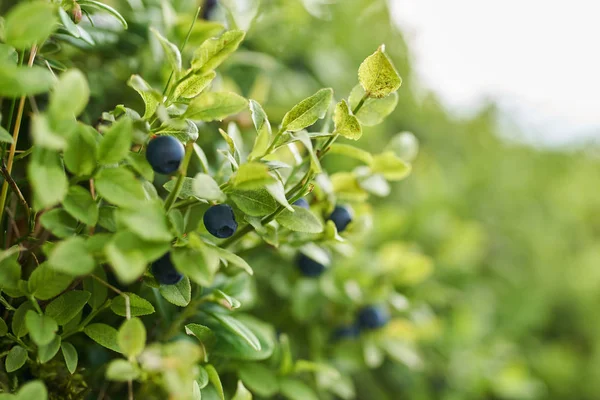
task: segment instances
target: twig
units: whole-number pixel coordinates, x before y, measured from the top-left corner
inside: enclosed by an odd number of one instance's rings
[[[124,297],[126,310],[126,318],[127,320],[131,319],[130,299],[128,295],[112,285],[95,275],[91,274],[90,276],[108,288],[112,290],[116,293]]]
[[[0,167],[0,171],[5,179],[8,183],[13,191],[17,196],[25,210],[26,215],[26,219],[29,223],[30,217],[30,208],[28,204],[18,186],[10,174],[6,165],[3,160]]]

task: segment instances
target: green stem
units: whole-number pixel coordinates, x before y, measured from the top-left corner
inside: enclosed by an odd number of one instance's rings
[[[356,115],[360,109],[361,109],[365,102],[369,97],[370,96],[366,93],[365,93],[357,105],[352,111],[354,115]]]
[[[170,193],[165,202],[165,210],[168,211],[172,208],[182,188],[184,180],[187,174],[187,171],[193,150],[193,142],[189,141],[186,145],[185,153],[184,158],[179,170],[179,175],[177,179],[176,183],[173,189]]]
[[[43,312],[36,299],[32,296],[28,296],[29,301],[30,301],[36,310],[39,314],[43,314]]]
[[[111,306],[111,299],[107,299],[98,309],[92,311],[86,318],[86,319],[81,322],[76,329],[68,332],[61,333],[61,339],[64,340],[73,335],[77,333],[83,332],[86,326],[95,318],[97,314]]]
[[[18,344],[22,347],[26,349],[27,351],[32,352],[33,350],[32,348],[23,342],[23,340],[17,337],[12,334],[8,333],[6,336]]]
[[[12,311],[16,311],[16,307],[15,309],[11,304],[10,305],[7,301],[3,296],[0,296],[0,302],[7,310]]]
[[[272,141],[267,149],[264,154],[265,155],[267,155],[271,153],[276,144],[278,140],[285,131],[283,128],[280,128],[274,137]]]

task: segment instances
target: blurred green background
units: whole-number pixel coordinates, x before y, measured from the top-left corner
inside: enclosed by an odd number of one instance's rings
[[[410,130],[420,141],[420,152],[413,165],[413,174],[403,182],[393,184],[390,196],[373,200],[373,231],[361,239],[361,254],[348,261],[340,259],[336,268],[349,264],[347,274],[376,267],[371,263],[407,263],[414,266],[414,275],[403,280],[396,293],[411,304],[404,313],[398,311],[395,325],[415,347],[419,362],[407,355],[405,362],[379,361],[371,371],[357,369],[354,377],[360,399],[435,399],[454,400],[489,399],[600,399],[600,249],[600,197],[594,184],[600,167],[590,148],[549,149],[535,148],[501,138],[495,104],[485,104],[474,117],[456,116],[446,110],[433,93],[424,93],[411,66],[411,52],[392,20],[385,0],[344,0],[337,2],[286,0],[263,0],[256,11],[252,1],[240,2],[240,14],[227,16],[216,12],[212,19],[233,18],[238,26],[249,31],[241,50],[224,65],[221,84],[262,102],[273,121],[278,121],[290,107],[322,86],[333,86],[337,98],[346,97],[357,82],[356,72],[361,61],[383,43],[404,80],[396,110],[383,124],[367,129],[357,146],[380,152],[397,133]],[[155,43],[148,44],[147,25],[163,26],[174,40],[181,41],[197,6],[192,0],[144,1],[144,13],[139,2],[122,0],[113,2],[131,24],[126,33],[109,17],[91,30],[100,45],[91,52],[71,51],[81,69],[87,71],[93,93],[91,116],[121,103],[142,110],[137,94],[123,85],[132,73],[140,74],[151,83],[164,82],[169,72],[153,60],[159,50]],[[220,30],[210,21],[197,24],[190,42],[190,49]],[[347,170],[355,165],[333,155],[325,163],[328,170]],[[413,264],[400,247],[432,258],[433,268],[418,258]],[[218,139],[212,127],[207,127],[199,142],[207,145]],[[257,313],[277,319],[265,303],[257,305]],[[295,321],[285,328],[294,338]]]

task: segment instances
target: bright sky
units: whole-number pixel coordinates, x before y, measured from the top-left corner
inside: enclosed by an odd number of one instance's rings
[[[600,22],[600,0],[389,0],[395,15],[410,45],[417,70],[425,86],[437,92],[449,106],[467,110],[477,105],[482,98],[493,97],[523,125],[528,135],[554,143],[567,141],[591,134],[600,140]]]

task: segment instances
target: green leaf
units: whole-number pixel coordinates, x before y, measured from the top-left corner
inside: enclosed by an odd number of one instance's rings
[[[45,310],[46,315],[54,319],[58,325],[65,325],[74,318],[83,308],[91,296],[90,292],[78,290],[73,290],[65,293],[48,304]]]
[[[123,26],[126,30],[128,28],[128,24],[121,14],[116,10],[108,5],[95,0],[79,0],[78,3],[85,6],[95,8],[107,12],[115,17]]]
[[[176,99],[192,99],[196,97],[213,81],[217,74],[213,71],[211,71],[204,74],[194,74],[185,79],[180,81],[175,88],[173,96]]]
[[[191,300],[191,286],[189,278],[185,276],[180,282],[175,285],[161,285],[159,289],[160,293],[166,300],[175,305],[179,307],[184,307],[188,305]]]
[[[18,253],[16,254],[5,258],[0,261],[0,289],[7,288],[16,288],[21,277],[21,266],[17,261],[18,257]]]
[[[1,127],[0,128],[0,142],[7,143],[12,143],[14,142],[12,137],[11,135],[5,128]]]
[[[224,32],[219,38],[212,38],[205,41],[202,44],[195,52],[192,61],[192,69],[196,71],[205,72],[215,69],[232,53],[236,50],[244,38],[245,34],[243,31],[235,30]]]
[[[218,263],[211,263],[202,252],[196,249],[188,248],[175,248],[172,252],[172,260],[177,270],[189,277],[189,279],[202,286],[209,286],[213,283],[214,277],[218,269]]]
[[[362,128],[356,116],[352,115],[349,109],[349,107],[345,100],[343,100],[336,105],[334,113],[334,118],[335,130],[334,132],[349,139],[358,140],[362,135]]]
[[[108,288],[101,283],[97,280],[91,277],[86,277],[83,282],[83,286],[85,290],[91,293],[91,296],[88,302],[89,305],[95,310],[101,307],[107,298]],[[97,267],[93,274],[106,282],[106,275],[103,267]],[[90,242],[93,238],[97,238],[100,234],[96,234],[88,239],[88,250],[90,250],[89,246]],[[112,236],[107,235],[109,239]]]
[[[119,353],[121,352],[117,343],[117,330],[114,328],[108,325],[100,323],[95,323],[89,325],[85,327],[84,332],[88,337],[94,341],[102,346]]]
[[[276,373],[265,366],[257,363],[250,364],[244,364],[238,371],[239,378],[243,381],[245,385],[258,395],[262,397],[271,397],[279,391],[279,386]]]
[[[133,135],[133,124],[131,119],[125,117],[120,119],[109,128],[104,134],[98,148],[98,160],[102,165],[114,164],[124,159],[129,153]]]
[[[154,178],[154,172],[152,168],[148,162],[144,154],[140,153],[130,152],[127,157],[128,164],[132,166],[134,170],[138,173],[144,178],[150,182],[153,182]]]
[[[232,400],[252,400],[252,396],[251,392],[248,391],[241,381],[238,381],[237,385],[237,389],[235,394],[232,398]]]
[[[415,135],[410,132],[402,132],[393,136],[388,145],[391,150],[401,159],[406,162],[409,163],[413,162],[417,156],[419,151],[419,142]]]
[[[222,120],[229,116],[239,113],[247,107],[247,100],[238,94],[231,92],[204,92],[191,101],[184,115],[187,118],[194,120],[208,121]]]
[[[42,300],[47,300],[52,298],[63,292],[70,285],[73,280],[72,276],[62,273],[57,271],[47,263],[43,263],[33,271],[28,281],[29,291],[33,294],[35,298]]]
[[[61,202],[67,194],[68,188],[68,182],[58,153],[51,150],[34,147],[28,167],[28,177],[34,193],[34,207],[39,210],[53,206]]]
[[[334,192],[335,192],[339,199],[343,200],[360,202],[365,201],[368,197],[368,193],[361,187],[357,177],[355,174],[348,172],[338,172],[330,176]]]
[[[387,151],[383,153],[374,156],[371,165],[371,169],[373,173],[381,173],[387,180],[394,181],[402,180],[411,173],[411,166],[397,157],[393,151]]]
[[[233,310],[238,308],[242,305],[241,304],[238,300],[230,296],[222,291],[217,289],[213,293],[213,297],[220,302],[220,304],[224,306],[230,310]]]
[[[43,346],[48,344],[53,340],[58,328],[56,321],[50,317],[45,315],[40,315],[36,312],[30,309],[25,316],[25,320],[29,333],[30,338],[39,346]]]
[[[330,147],[329,154],[338,154],[350,157],[361,161],[367,164],[371,164],[373,160],[372,155],[366,151],[350,145],[334,143]]]
[[[124,242],[119,240],[120,236],[118,233],[109,244],[105,248],[105,254],[112,267],[119,281],[125,284],[132,283],[142,275],[146,269],[147,264],[147,260],[143,253],[138,249],[132,248],[129,242]]]
[[[151,314],[155,312],[155,310],[153,306],[150,302],[134,293],[127,292],[126,295],[128,295],[129,299],[131,316],[133,317],[147,315]],[[127,316],[125,300],[124,296],[121,295],[116,297],[112,301],[111,306],[111,310],[116,314],[123,317]]]
[[[106,378],[113,381],[124,382],[137,379],[140,375],[139,369],[134,365],[126,360],[121,359],[117,359],[110,362],[106,370]]]
[[[51,122],[45,114],[33,114],[31,120],[31,125],[30,132],[36,146],[38,146],[54,150],[61,150],[65,148],[70,131],[56,130],[52,129]]]
[[[60,75],[59,79],[54,88],[50,96],[49,107],[48,112],[53,118],[58,120],[76,117],[82,113],[89,101],[90,91],[87,80],[81,71],[76,69],[72,69]]]
[[[67,138],[66,148],[64,152],[64,159],[65,165],[69,171],[79,176],[86,176],[91,174],[94,170],[96,166],[97,152],[97,146],[96,138],[99,137],[98,132],[89,125],[79,124],[77,129]]]
[[[155,36],[159,41],[162,47],[168,61],[171,67],[174,71],[176,75],[181,71],[182,65],[182,59],[181,54],[177,46],[164,37],[162,34],[155,29],[151,27],[150,30]]]
[[[78,354],[76,348],[72,344],[68,342],[61,343],[61,348],[62,352],[67,368],[72,375],[76,370],[78,362]]]
[[[383,98],[369,98],[364,101],[363,105],[355,115],[362,125],[367,126],[372,126],[380,124],[395,109],[398,102],[398,95],[396,91]],[[350,106],[353,110],[359,103],[365,94],[364,90],[359,84],[352,89],[349,99]]]
[[[204,367],[208,374],[210,382],[211,382],[216,389],[220,399],[225,400],[224,393],[221,381],[218,373],[215,368],[210,364],[208,364],[204,366]]]
[[[45,363],[49,361],[54,358],[58,351],[61,345],[61,340],[62,340],[60,335],[55,335],[51,342],[45,345],[38,347],[38,359],[41,364]]]
[[[254,159],[264,155],[272,139],[272,129],[267,116],[261,105],[256,101],[251,99],[249,102],[249,107],[251,112],[253,123],[257,132],[257,136],[252,150],[249,156],[249,159]]]
[[[143,101],[145,105],[145,110],[144,114],[142,118],[149,119],[156,111],[162,99],[162,95],[151,87],[145,80],[138,75],[132,75],[128,81],[127,85],[135,90],[141,96]]]
[[[193,188],[193,178],[185,177],[183,181],[183,186],[182,184],[181,190],[178,196],[178,198],[182,199],[186,199],[197,198],[194,193]],[[170,192],[174,189],[177,179],[172,179],[164,183],[163,188],[169,192]]]
[[[232,183],[235,188],[241,190],[250,190],[259,189],[276,181],[275,179],[269,172],[268,166],[262,163],[256,162],[250,162],[245,164],[240,165],[234,176],[232,178]]]
[[[0,319],[0,337],[1,337],[5,336],[8,332],[8,327],[4,319]]]
[[[23,337],[28,333],[28,329],[25,318],[28,311],[33,309],[32,303],[26,302],[20,305],[15,312],[12,319],[11,326],[12,331],[17,338]]]
[[[196,337],[203,345],[209,345],[213,343],[217,339],[213,331],[209,328],[203,325],[192,323],[185,326],[185,330],[186,334]]]
[[[263,360],[268,358],[273,354],[273,350],[275,346],[275,333],[273,327],[267,324],[248,316],[238,315],[238,319],[248,327],[255,335],[258,339],[261,345],[261,350],[257,351],[245,340],[238,335],[233,333],[221,324],[210,327],[217,333],[219,339],[211,349],[211,355],[237,360]]]
[[[75,218],[89,226],[95,226],[98,220],[99,210],[98,205],[92,197],[89,191],[80,186],[71,186],[68,191],[66,196],[63,202],[63,206],[66,211]]]
[[[76,38],[80,38],[81,36],[80,32],[77,26],[73,21],[65,9],[59,6],[58,11],[60,21],[65,29],[67,30],[70,35]],[[71,8],[72,13],[74,8]]]
[[[40,218],[40,221],[43,227],[47,229],[56,236],[62,238],[66,238],[74,235],[77,230],[78,222],[73,218],[63,209],[57,208],[44,213]]]
[[[274,212],[277,208],[277,204],[271,195],[264,189],[257,190],[242,191],[238,190],[232,191],[229,195],[241,211],[248,215],[256,217],[264,216]]]
[[[146,341],[146,330],[144,325],[140,319],[136,317],[134,317],[124,322],[119,329],[117,336],[117,343],[123,354],[130,357],[136,357],[144,350]]]
[[[52,250],[49,255],[48,262],[49,266],[56,271],[74,276],[79,276],[91,273],[95,267],[95,263],[94,259],[88,252],[85,244],[85,240],[81,237],[71,237],[58,243]]]
[[[257,351],[261,351],[261,344],[256,336],[248,327],[238,320],[228,315],[212,313],[210,314],[216,319],[228,330],[241,338]]]
[[[311,388],[301,381],[296,379],[286,378],[280,379],[280,389],[282,394],[286,397],[291,400],[318,400],[318,396],[316,394]]]
[[[5,64],[12,65],[16,65],[18,61],[18,54],[14,47],[10,46],[6,44],[2,43],[0,46],[0,63]],[[0,36],[2,33],[3,28],[2,26],[2,22],[0,22]]]
[[[20,346],[14,346],[9,352],[6,357],[5,364],[6,372],[10,373],[18,370],[24,365],[27,360],[28,355],[26,350]]]
[[[294,132],[305,128],[313,124],[319,119],[324,117],[329,107],[333,97],[333,90],[330,88],[325,88],[320,90],[313,95],[303,100],[291,109],[284,117],[282,123],[282,131],[290,131]]]
[[[192,121],[188,119],[184,120],[177,119],[173,119],[165,122],[159,129],[155,134],[166,136],[172,136],[176,138],[184,144],[190,141],[195,142],[198,138],[198,128],[196,124]]]
[[[291,206],[295,209],[293,213],[287,210],[284,210],[277,216],[276,221],[288,229],[295,231],[309,233],[319,233],[323,231],[323,224],[311,211],[299,206]]]
[[[40,44],[54,32],[58,25],[58,20],[55,5],[44,1],[33,1],[31,2],[21,2],[10,10],[5,18],[4,25],[4,38],[7,44],[12,46],[19,50],[29,49],[33,44]]]
[[[286,196],[285,189],[282,182],[278,180],[270,184],[266,185],[265,190],[280,204],[284,206],[289,212],[293,212],[294,209],[292,207],[289,203]]]
[[[360,66],[358,72],[359,82],[369,97],[378,98],[382,98],[397,90],[401,86],[402,80],[388,56],[384,53],[385,49],[383,45],[378,48],[376,52],[366,58]]]
[[[173,236],[169,229],[167,217],[162,206],[162,202],[155,201],[149,202],[142,207],[130,209],[119,209],[115,211],[115,217],[117,222],[121,225],[126,227],[132,232],[141,238],[148,241],[170,241]]]
[[[193,178],[192,187],[193,194],[197,197],[205,200],[212,201],[223,202],[226,198],[225,194],[223,193],[218,184],[209,174],[199,173]]]
[[[52,73],[48,70],[44,68],[35,66],[29,67],[8,65],[4,64],[0,70],[0,96],[4,97],[15,98],[23,96],[37,95],[49,91],[53,84],[54,80]]]
[[[137,208],[145,205],[146,201],[146,197],[140,181],[136,179],[133,173],[125,168],[121,167],[117,168],[104,169],[99,172],[96,177],[95,182],[96,189],[99,195],[115,205],[127,208]]]
[[[17,395],[17,400],[48,400],[48,393],[46,388],[43,382],[39,380],[35,380],[37,381],[32,381],[25,384],[21,387]]]
[[[312,143],[311,138],[306,131],[299,131],[294,134],[293,137],[301,142],[304,146],[309,155],[310,159],[311,167],[312,171],[316,174],[321,174],[322,170],[319,159],[314,150]]]

